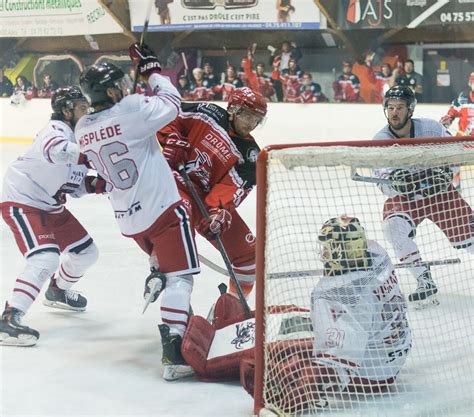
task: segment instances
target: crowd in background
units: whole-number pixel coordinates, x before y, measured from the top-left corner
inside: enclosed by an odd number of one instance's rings
[[[324,91],[318,81],[318,76],[300,67],[300,60],[304,55],[294,42],[284,41],[278,49],[270,45],[267,47],[270,53],[267,62],[256,61],[254,54],[256,44],[249,48],[246,56],[242,58],[239,68],[227,62],[225,71],[216,75],[212,63],[205,59],[202,65],[191,69],[185,68],[177,77],[178,88],[184,100],[195,101],[221,100],[226,101],[231,91],[235,88],[246,86],[258,91],[270,102],[306,103],[335,102],[365,102],[374,103],[381,102],[385,91],[395,85],[408,85],[413,88],[420,102],[422,98],[422,76],[414,71],[414,62],[408,58],[405,62],[398,62],[394,69],[390,63],[384,63],[377,68],[372,65],[374,54],[369,51],[360,64],[343,61],[341,71],[332,84],[332,92]],[[42,74],[41,81],[36,86],[23,75],[17,76],[13,83],[0,69],[0,97],[12,97],[12,103],[17,104],[33,98],[49,98],[54,90],[60,86],[54,81],[54,74],[46,73]],[[364,84],[370,84],[370,96],[364,95]]]

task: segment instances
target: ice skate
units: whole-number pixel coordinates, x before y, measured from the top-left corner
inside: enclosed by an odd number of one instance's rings
[[[26,326],[21,325],[21,319],[24,314],[23,312],[6,304],[6,306],[0,321],[0,345],[5,346],[20,346],[27,347],[34,346],[39,338],[39,332]]]
[[[169,326],[165,324],[158,325],[160,331],[163,351],[162,355],[163,373],[163,378],[167,381],[172,381],[192,376],[194,373],[193,369],[188,365],[187,365],[182,356],[180,351],[182,339],[180,335],[170,335],[170,330]]]
[[[45,299],[43,302],[44,305],[55,308],[74,311],[85,311],[87,303],[87,299],[78,293],[72,290],[63,290],[59,288],[56,284],[56,280],[52,278],[49,286],[45,294]]]
[[[428,270],[417,278],[418,284],[417,289],[412,293],[408,295],[408,300],[414,304],[416,309],[422,309],[431,305],[440,305],[436,295],[438,290],[431,276],[431,272]]]

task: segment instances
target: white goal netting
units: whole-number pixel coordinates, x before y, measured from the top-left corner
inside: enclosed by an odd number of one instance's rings
[[[411,416],[474,416],[474,269],[474,251],[469,252],[469,246],[474,240],[474,219],[468,206],[474,206],[474,141],[451,139],[450,144],[441,142],[384,146],[373,146],[367,142],[360,146],[293,146],[268,151],[258,164],[264,164],[265,175],[259,178],[259,219],[258,232],[264,231],[264,242],[257,256],[263,259],[257,281],[257,319],[263,327],[263,341],[257,344],[257,361],[261,358],[261,368],[257,365],[256,394],[256,411],[264,415],[270,409],[275,415],[382,416],[398,417]],[[403,299],[392,305],[393,298],[377,308],[377,298],[365,296],[361,293],[370,286],[372,293],[392,291],[383,280],[378,282],[359,279],[355,293],[344,292],[355,283],[338,275],[331,277],[323,276],[323,264],[319,258],[318,234],[325,221],[344,214],[357,217],[364,228],[368,239],[375,241],[386,250],[393,264]],[[423,302],[408,302],[417,287],[416,273],[428,269],[439,293]],[[336,370],[339,387],[330,387],[331,383],[319,377],[318,365]],[[315,310],[316,287],[339,293],[339,298],[322,296],[326,306]],[[326,325],[326,334],[315,333],[314,324],[326,313],[335,326]],[[386,167],[406,170],[405,182],[395,183]],[[389,229],[383,219],[401,212],[402,222]],[[399,349],[394,345],[393,336],[406,338]],[[416,245],[420,255],[413,255],[410,241]],[[411,331],[411,342],[408,338],[406,325]],[[400,251],[409,252],[406,257],[400,256]],[[391,362],[394,356],[403,359]],[[270,306],[281,306],[278,311]]]

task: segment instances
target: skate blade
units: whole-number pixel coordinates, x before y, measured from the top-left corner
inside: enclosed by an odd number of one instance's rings
[[[414,307],[415,310],[423,310],[434,306],[438,306],[440,303],[436,296],[432,296],[425,299],[426,300],[412,301],[411,303]]]
[[[67,304],[55,301],[53,301],[45,299],[44,301],[43,299],[43,305],[53,308],[61,309],[64,310],[82,312],[86,310],[86,306],[82,307],[74,307]]]
[[[186,365],[163,365],[163,378],[167,381],[172,381],[185,378],[190,377],[194,375],[194,371],[190,366]]]
[[[16,337],[10,335],[6,333],[0,333],[0,346],[9,346],[30,347],[36,345],[38,338],[35,336],[27,334],[21,334]]]

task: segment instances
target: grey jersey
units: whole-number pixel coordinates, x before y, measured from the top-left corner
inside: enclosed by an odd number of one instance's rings
[[[444,137],[451,136],[444,126],[436,120],[424,118],[411,118],[413,126],[410,133],[410,138],[431,138]],[[399,139],[396,135],[390,128],[389,124],[388,124],[383,128],[375,135],[373,139]]]

